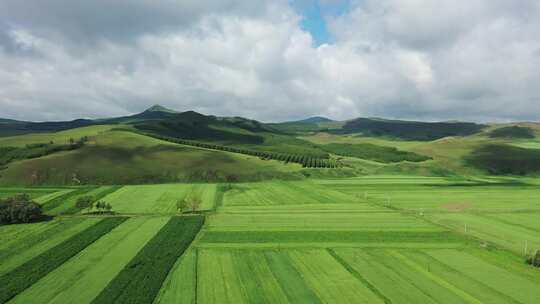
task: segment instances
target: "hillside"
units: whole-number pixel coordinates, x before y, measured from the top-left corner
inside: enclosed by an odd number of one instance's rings
[[[414,140],[429,141],[451,136],[466,136],[475,134],[480,132],[485,126],[476,123],[460,122],[426,122],[410,121],[364,118],[359,118],[346,122],[341,129],[333,131],[339,134],[347,134],[360,133],[365,136],[381,136],[409,140]]]
[[[59,185],[72,184],[79,180],[81,184],[138,184],[168,182],[205,182],[251,180],[274,178],[295,178],[290,172],[299,170],[301,166],[290,164],[286,165],[276,161],[262,160],[256,157],[174,144],[126,131],[116,131],[112,129],[90,137],[89,142],[82,147],[71,151],[59,152],[41,157],[17,161],[9,164],[0,173],[0,185]]]
[[[53,184],[72,184],[75,179],[84,184],[151,183],[194,181],[245,181],[275,178],[284,179],[300,179],[319,176],[344,176],[374,174],[458,175],[533,175],[540,174],[540,169],[523,161],[512,161],[517,153],[533,163],[538,159],[540,144],[535,137],[540,129],[537,124],[482,125],[473,123],[451,122],[434,123],[361,118],[345,122],[337,122],[318,117],[301,121],[275,124],[267,124],[241,117],[219,117],[190,111],[178,112],[156,105],[140,113],[128,116],[95,120],[77,120],[70,122],[23,122],[4,119],[0,121],[2,134],[22,132],[27,134],[0,137],[0,184],[42,185]],[[498,145],[494,154],[493,145]],[[504,136],[493,136],[502,132]]]

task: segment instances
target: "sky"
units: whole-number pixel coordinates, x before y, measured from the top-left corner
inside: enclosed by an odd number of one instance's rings
[[[1,0],[0,5],[0,117],[36,121],[110,117],[137,113],[157,103],[180,111],[193,110],[218,116],[242,116],[265,121],[288,121],[313,116],[324,116],[340,120],[362,117],[377,117],[426,120],[507,121],[540,121],[540,0],[530,0],[243,0],[100,0],[84,1],[62,0]]]

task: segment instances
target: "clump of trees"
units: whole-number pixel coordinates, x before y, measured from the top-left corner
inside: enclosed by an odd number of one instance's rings
[[[97,213],[103,214],[104,212],[111,213],[112,211],[112,207],[110,204],[103,201],[98,201],[96,202],[95,198],[91,196],[82,196],[78,198],[76,203],[76,207],[81,210],[87,210],[87,213],[90,213],[94,208],[97,209]]]
[[[89,213],[93,207],[94,203],[94,198],[91,196],[82,196],[78,198],[76,203],[76,207],[81,210],[88,210]]]
[[[528,262],[526,263],[535,267],[540,267],[540,250],[539,250],[533,255],[528,256],[526,262]]]
[[[191,197],[187,197],[178,200],[176,205],[177,207],[177,211],[181,213],[191,212],[195,212],[199,210],[201,205],[202,205],[202,199],[198,197],[194,196],[189,196]]]
[[[38,220],[43,217],[42,208],[40,204],[33,202],[28,194],[20,194],[4,199],[0,199],[0,224],[26,223]]]
[[[98,213],[106,213],[104,212],[110,213],[112,209],[112,207],[110,204],[103,201],[98,201],[95,206],[95,207],[98,211]]]

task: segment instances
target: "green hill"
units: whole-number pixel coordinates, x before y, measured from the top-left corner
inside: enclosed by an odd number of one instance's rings
[[[190,111],[178,112],[156,105],[138,114],[106,119],[43,123],[22,122],[5,119],[0,120],[0,134],[11,134],[0,138],[0,184],[7,185],[101,184],[128,184],[139,183],[247,181],[269,179],[299,179],[318,176],[344,176],[374,174],[451,175],[481,175],[485,174],[508,175],[536,175],[540,173],[532,163],[536,163],[538,142],[528,136],[540,130],[537,124],[529,123],[500,127],[461,122],[420,122],[361,118],[345,122],[339,122],[317,117],[295,122],[268,124],[241,117],[219,117]],[[516,161],[522,157],[527,161]]]
[[[492,138],[506,138],[527,139],[531,139],[535,138],[534,130],[528,127],[512,126],[508,126],[510,127],[504,127],[496,129],[490,132],[489,135]]]
[[[37,158],[21,160],[8,164],[0,173],[0,185],[68,185],[80,182],[84,184],[135,184],[177,182],[207,182],[246,181],[276,178],[300,178],[293,172],[301,169],[300,165],[290,164],[269,160],[262,160],[257,157],[174,144],[131,132],[110,130],[95,136],[84,147],[71,151],[59,152]]]
[[[360,133],[366,136],[381,136],[409,140],[421,140],[425,141],[434,140],[450,136],[466,136],[475,134],[481,131],[485,126],[476,123],[460,122],[424,122],[380,119],[372,118],[358,118],[345,123],[341,129],[333,131],[338,134],[345,134]]]

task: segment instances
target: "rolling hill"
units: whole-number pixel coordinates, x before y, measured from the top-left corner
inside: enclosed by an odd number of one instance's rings
[[[264,123],[241,117],[220,117],[198,113],[193,111],[179,112],[157,105],[140,113],[128,116],[93,120],[76,120],[68,122],[27,122],[0,119],[0,184],[35,185],[72,184],[76,181],[85,184],[111,184],[216,181],[247,181],[267,179],[300,179],[317,176],[344,176],[403,173],[423,175],[480,175],[484,174],[515,175],[535,175],[540,173],[540,168],[526,162],[535,162],[540,156],[540,142],[535,141],[540,129],[537,124],[484,125],[462,122],[423,122],[362,118],[342,122],[316,117],[294,122],[276,123]],[[524,154],[521,162],[509,155]]]

